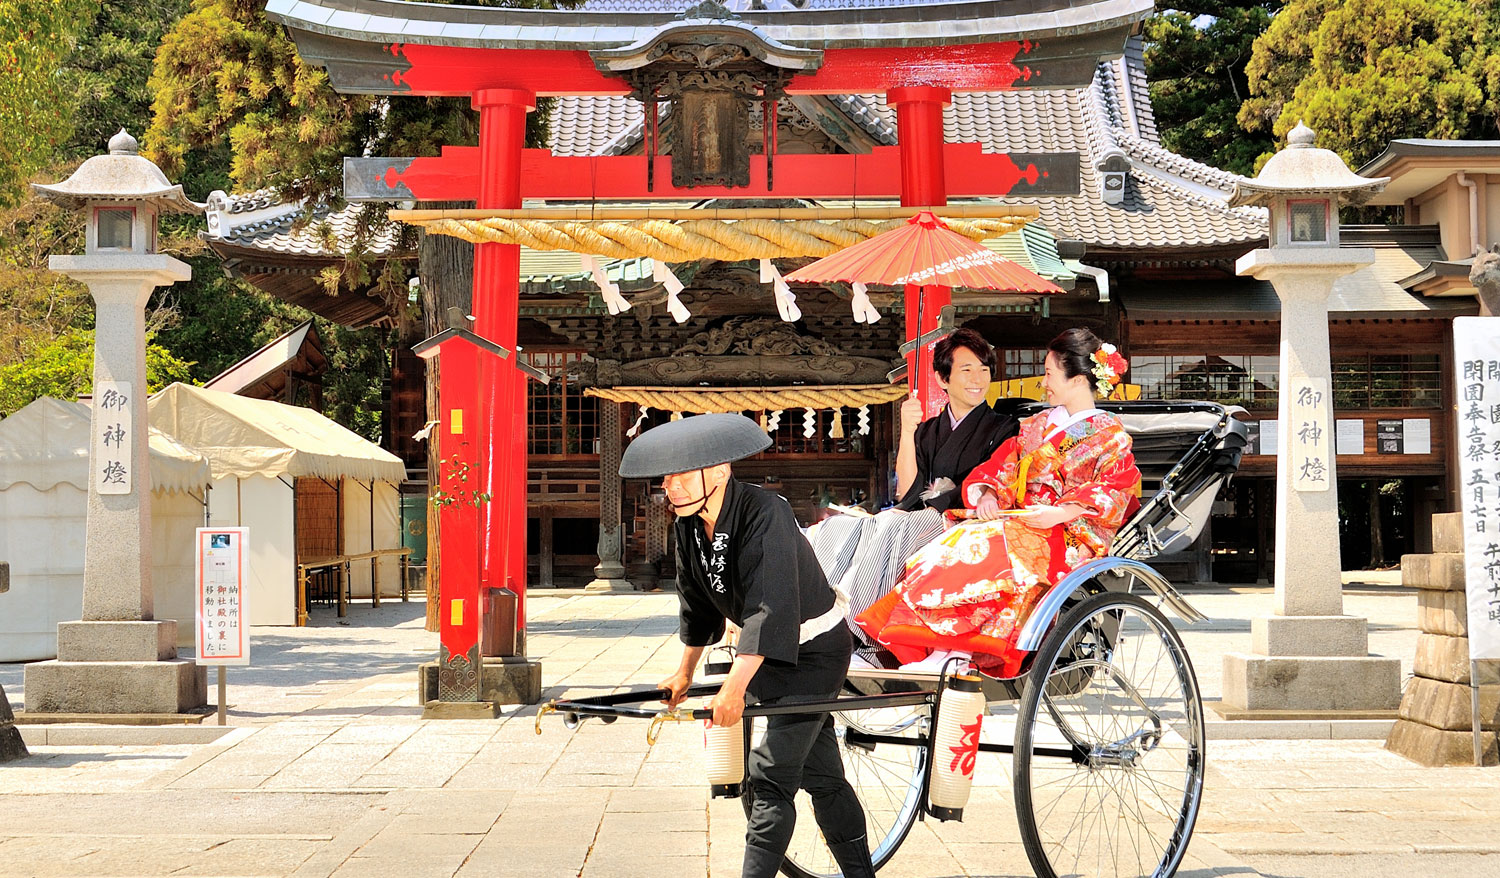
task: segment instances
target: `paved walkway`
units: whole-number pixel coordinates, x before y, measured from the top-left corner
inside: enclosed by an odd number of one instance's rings
[[[421,604],[387,604],[378,610],[356,605],[344,626],[325,611],[308,629],[255,629],[252,668],[230,670],[231,732],[209,745],[35,745],[31,758],[0,767],[0,876],[210,875],[261,876],[663,876],[737,876],[744,820],[738,803],[706,798],[699,736],[691,726],[668,726],[656,748],[646,746],[643,723],[587,724],[571,733],[550,717],[540,738],[533,733],[534,708],[513,708],[497,721],[421,721],[414,666],[432,655],[435,636],[422,631]],[[1378,740],[1211,741],[1205,806],[1182,875],[1407,877],[1415,873],[1460,876],[1500,875],[1500,770],[1421,768],[1383,751]],[[653,683],[676,666],[675,596],[554,593],[532,598],[531,653],[542,660],[547,695],[601,693],[624,683]],[[986,755],[964,824],[919,823],[882,878],[1030,875],[1011,813],[1008,762]],[[1184,630],[1207,697],[1217,697],[1222,652],[1248,647],[1250,618],[1270,609],[1267,589],[1214,589],[1190,595],[1212,620]],[[1387,580],[1348,587],[1348,610],[1372,618],[1372,649],[1409,660],[1415,643],[1415,597]],[[20,665],[0,665],[0,679],[13,701],[24,701]]]

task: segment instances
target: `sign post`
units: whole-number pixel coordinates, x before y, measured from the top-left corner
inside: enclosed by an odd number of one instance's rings
[[[1461,509],[1463,518],[1468,640],[1471,663],[1470,686],[1475,765],[1482,765],[1485,718],[1481,716],[1479,692],[1481,664],[1500,662],[1500,317],[1461,317],[1454,320],[1454,336],[1457,400],[1457,431]]]
[[[217,665],[218,724],[222,726],[227,722],[226,665],[248,665],[250,649],[246,594],[248,579],[248,528],[244,527],[197,528],[195,542],[195,630],[199,666]]]

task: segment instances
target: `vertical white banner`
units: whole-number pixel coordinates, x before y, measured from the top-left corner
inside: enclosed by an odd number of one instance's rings
[[[1298,378],[1282,391],[1290,394],[1289,423],[1282,426],[1290,453],[1292,486],[1295,491],[1327,491],[1331,488],[1332,476],[1334,426],[1331,422],[1332,405],[1328,393],[1328,380],[1320,378]]]
[[[1460,477],[1459,494],[1463,517],[1469,640],[1471,659],[1500,659],[1500,317],[1462,317],[1454,320],[1454,333],[1457,403],[1455,436]]]
[[[196,629],[198,665],[249,665],[249,643],[246,593],[248,584],[248,528],[242,527],[197,528],[195,557],[196,579]]]
[[[95,432],[93,438],[91,458],[94,488],[101,494],[127,494],[131,492],[133,439],[132,429],[134,401],[130,382],[101,381],[93,390],[93,399]]]

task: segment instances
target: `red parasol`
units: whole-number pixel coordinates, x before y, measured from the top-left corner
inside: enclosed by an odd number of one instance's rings
[[[1064,293],[1061,288],[1031,271],[949,228],[929,210],[916,213],[903,227],[888,231],[809,264],[787,276],[788,282],[821,282],[840,281],[893,286],[916,285],[1012,291],[1023,293]]]

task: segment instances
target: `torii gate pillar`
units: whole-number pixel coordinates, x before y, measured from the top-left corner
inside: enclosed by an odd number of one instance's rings
[[[480,375],[485,428],[481,437],[483,481],[492,498],[481,526],[481,582],[490,587],[508,586],[516,595],[517,654],[525,655],[527,480],[527,425],[525,376],[518,367],[520,352],[518,345],[520,247],[516,245],[484,243],[475,246],[473,310],[476,333],[515,353],[513,360],[490,364]],[[528,113],[535,109],[535,94],[525,89],[493,88],[475,91],[471,103],[479,113],[480,174],[477,207],[481,209],[512,209],[521,207],[521,161]]]
[[[906,206],[935,207],[945,205],[947,194],[944,160],[944,107],[951,102],[951,90],[943,87],[914,86],[889,89],[886,101],[896,109],[901,173],[901,205]],[[951,303],[951,292],[948,287],[906,285],[905,290],[905,328],[908,341],[940,328],[940,311]],[[906,356],[909,388],[921,388],[924,417],[935,416],[946,402],[946,395],[925,373],[931,371],[934,338]]]

